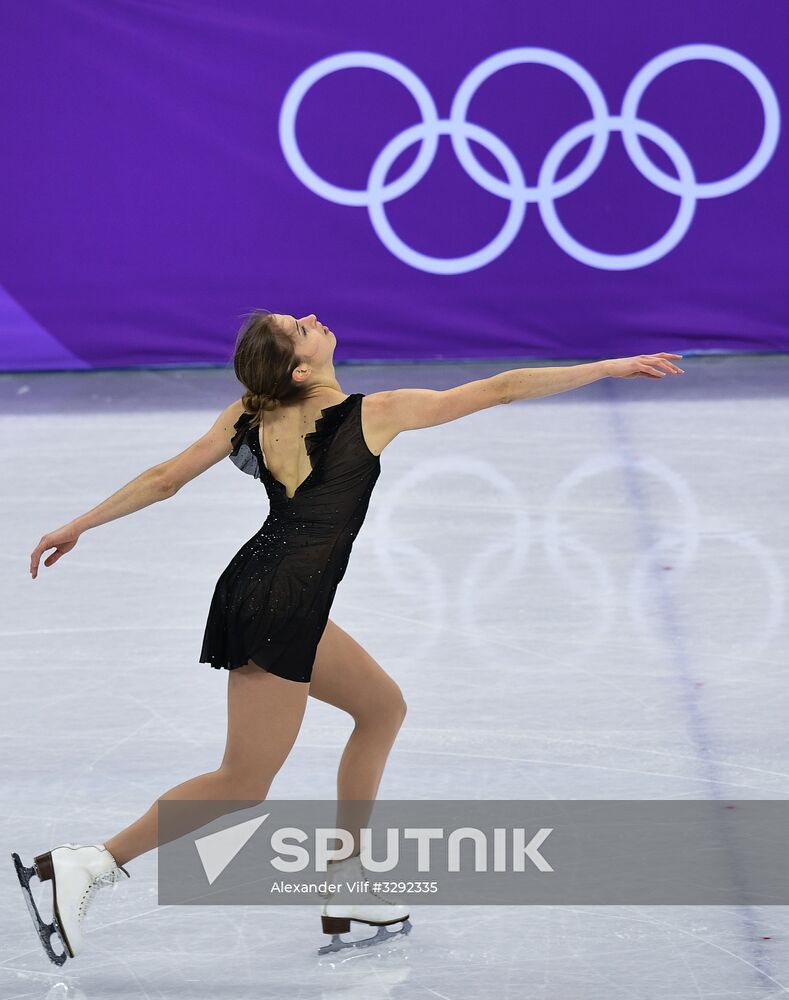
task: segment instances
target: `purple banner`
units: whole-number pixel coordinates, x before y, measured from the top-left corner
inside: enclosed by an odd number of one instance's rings
[[[3,231],[0,277],[0,366],[4,371],[228,362],[241,315],[254,306],[299,315],[313,312],[337,334],[336,360],[528,357],[591,358],[661,351],[789,350],[789,167],[781,119],[789,81],[789,6],[782,0],[750,4],[589,2],[456,4],[445,0],[406,4],[304,1],[293,8],[250,0],[137,4],[87,0],[39,0],[2,5]]]

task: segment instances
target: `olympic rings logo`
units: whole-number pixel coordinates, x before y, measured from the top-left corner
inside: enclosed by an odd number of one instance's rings
[[[279,138],[286,161],[302,183],[316,194],[338,205],[365,206],[376,234],[391,253],[405,263],[424,272],[446,275],[470,272],[490,264],[507,249],[520,231],[528,203],[536,202],[544,224],[557,245],[577,261],[604,270],[628,270],[647,266],[663,257],[681,242],[692,221],[697,199],[722,197],[746,186],[762,172],[774,153],[781,129],[778,99],[766,76],[751,60],[730,49],[710,44],[691,44],[670,49],[649,61],[629,83],[619,115],[611,115],[599,85],[581,65],[561,53],[538,47],[512,48],[485,59],[466,76],[455,94],[448,119],[440,119],[432,95],[418,76],[400,62],[378,53],[361,51],[341,53],[316,62],[300,74],[287,91],[279,116]],[[647,86],[666,69],[690,60],[710,60],[730,66],[741,73],[755,89],[764,111],[764,130],[758,147],[746,165],[725,179],[698,182],[689,158],[669,133],[636,115]],[[374,68],[398,80],[413,96],[423,120],[392,138],[378,155],[371,168],[366,189],[358,190],[335,186],[317,175],[305,161],[295,137],[295,122],[302,99],[316,82],[335,72],[352,68]],[[580,87],[589,102],[592,118],[568,130],[554,143],[542,163],[536,185],[527,186],[522,169],[509,147],[490,131],[467,120],[468,107],[478,88],[493,74],[507,67],[532,62],[562,70]],[[677,213],[667,232],[653,244],[630,254],[599,253],[575,240],[561,223],[555,205],[556,200],[578,189],[594,172],[604,157],[611,132],[621,132],[627,154],[641,174],[659,188],[680,198]],[[464,256],[444,258],[422,254],[399,239],[387,219],[384,205],[410,191],[425,175],[434,161],[440,136],[449,135],[455,154],[468,175],[488,192],[511,202],[508,215],[500,231],[485,247]],[[656,167],[643,151],[639,137],[646,137],[661,148],[676,168],[676,179]],[[506,183],[483,168],[472,152],[469,139],[481,144],[498,160],[507,178]],[[566,178],[555,179],[565,157],[577,144],[591,136],[592,141],[583,160]],[[387,183],[387,174],[401,152],[418,142],[422,145],[412,165],[397,179]]]

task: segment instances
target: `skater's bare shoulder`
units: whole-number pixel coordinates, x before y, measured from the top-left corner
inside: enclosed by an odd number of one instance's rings
[[[175,493],[184,485],[230,454],[232,447],[231,441],[234,431],[234,425],[244,411],[242,400],[238,399],[229,405],[221,412],[208,430],[183,451],[156,467],[167,487],[167,492],[171,495]]]
[[[483,379],[471,381],[445,390],[438,390],[418,388],[404,388],[384,391],[368,395],[365,399],[366,430],[370,444],[374,451],[381,449],[398,434],[403,431],[430,427],[456,420],[492,406],[508,402],[507,391],[507,380],[500,374]],[[373,442],[378,444],[379,448],[373,447]]]

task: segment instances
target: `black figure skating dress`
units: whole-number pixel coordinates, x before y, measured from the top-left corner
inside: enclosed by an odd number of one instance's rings
[[[263,481],[270,503],[270,512],[260,530],[241,547],[218,579],[210,606],[200,659],[216,668],[234,669],[252,660],[269,672],[300,683],[310,681],[317,646],[325,628],[336,589],[345,572],[355,537],[362,525],[374,485],[380,474],[380,457],[371,453],[362,435],[361,415],[362,393],[353,393],[340,403],[322,409],[313,431],[305,435],[305,447],[313,469],[289,499],[285,487],[268,471],[260,443],[258,427],[249,427],[252,415],[244,412],[235,425],[230,460],[243,471]]]

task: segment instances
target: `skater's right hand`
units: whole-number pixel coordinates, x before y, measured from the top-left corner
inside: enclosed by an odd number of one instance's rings
[[[47,549],[55,548],[55,552],[49,555],[44,561],[44,565],[48,567],[54,564],[60,557],[74,548],[80,536],[80,531],[71,524],[67,524],[43,536],[31,554],[30,571],[34,580],[37,576],[39,561],[42,555]]]
[[[606,375],[613,377],[630,378],[642,376],[660,378],[668,374],[684,373],[684,371],[667,359],[682,358],[681,354],[663,353],[608,360],[603,362]]]

